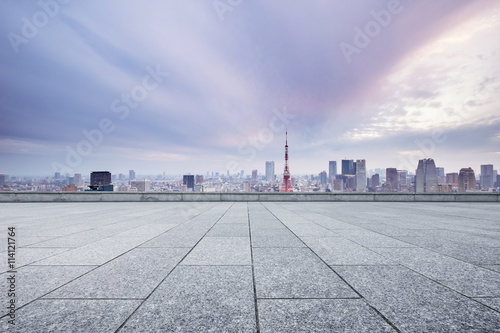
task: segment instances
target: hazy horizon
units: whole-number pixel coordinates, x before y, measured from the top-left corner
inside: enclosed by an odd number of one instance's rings
[[[45,0],[40,2],[0,2],[1,51],[0,84],[0,174],[48,176],[56,171],[87,174],[93,170],[107,170],[117,174],[133,169],[139,174],[198,174],[264,170],[265,161],[275,161],[275,173],[281,177],[283,171],[285,132],[287,127],[291,174],[315,174],[328,169],[328,161],[336,160],[339,173],[342,159],[365,159],[367,169],[394,167],[414,172],[419,158],[430,157],[449,174],[471,166],[479,174],[481,164],[500,165],[500,3],[489,1],[334,1],[318,0],[291,4],[284,0],[206,1],[202,2],[150,1],[140,3],[129,1],[86,2]]]

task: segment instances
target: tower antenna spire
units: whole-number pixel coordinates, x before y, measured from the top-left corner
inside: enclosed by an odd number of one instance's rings
[[[290,175],[288,164],[288,152],[287,133],[287,128],[286,130],[286,134],[285,153],[285,163],[283,177],[283,181],[281,189],[280,193],[281,192],[293,192],[293,189],[291,184]]]

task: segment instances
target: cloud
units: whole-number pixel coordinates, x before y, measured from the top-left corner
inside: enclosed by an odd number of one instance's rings
[[[73,147],[86,138],[81,131],[98,128],[101,119],[110,118],[116,127],[81,165],[93,169],[93,164],[118,166],[135,161],[145,169],[152,170],[165,162],[171,162],[176,171],[206,167],[224,169],[228,158],[242,157],[237,148],[268,126],[275,109],[285,108],[296,116],[288,125],[297,170],[305,172],[310,165],[332,158],[325,155],[347,154],[345,150],[376,161],[374,145],[386,156],[397,155],[397,151],[413,151],[414,138],[440,128],[450,132],[463,130],[469,124],[488,129],[497,124],[500,89],[496,39],[499,29],[498,5],[492,2],[446,1],[401,1],[402,12],[391,17],[391,21],[348,65],[339,47],[341,42],[353,42],[356,27],[364,28],[373,18],[371,11],[387,10],[387,2],[341,2],[325,1],[303,2],[290,6],[286,0],[247,2],[231,11],[222,22],[210,2],[176,2],[154,1],[146,3],[114,1],[103,2],[69,2],[36,36],[14,53],[5,37],[1,42],[0,61],[5,65],[0,68],[0,137],[3,141],[2,159],[12,158],[11,154],[47,155],[49,160],[65,161],[65,146]],[[110,105],[142,82],[148,66],[158,66],[171,74],[122,120]],[[10,31],[20,32],[23,16],[29,18],[40,8],[37,4],[3,1],[0,5],[0,29],[5,35]],[[282,158],[282,133],[277,133],[248,166],[253,168],[264,160]],[[489,139],[474,132],[478,145]]]

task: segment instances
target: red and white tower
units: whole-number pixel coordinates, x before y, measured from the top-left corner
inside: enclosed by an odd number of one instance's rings
[[[283,181],[281,189],[280,193],[281,192],[293,192],[293,191],[290,178],[290,174],[288,166],[288,153],[287,134],[287,130],[286,132],[286,136],[285,155],[285,163],[283,177]]]

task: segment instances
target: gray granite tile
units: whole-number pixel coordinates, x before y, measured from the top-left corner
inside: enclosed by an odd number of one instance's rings
[[[114,237],[132,237],[145,236],[151,238],[158,236],[166,232],[176,226],[178,224],[161,223],[163,224],[150,224],[142,225],[138,227],[125,231],[115,234]]]
[[[83,246],[97,241],[108,237],[112,235],[117,232],[109,232],[99,229],[91,229],[93,230],[88,230],[74,234],[59,237],[48,240],[31,245],[30,247],[62,247],[71,248]]]
[[[450,256],[454,258],[474,264],[479,265],[500,265],[500,248],[484,247],[477,247],[482,244],[478,244],[478,246],[472,246],[469,244],[448,244],[434,249],[434,251],[438,252],[442,254]]]
[[[260,332],[264,333],[268,332],[272,333],[307,332],[396,332],[386,321],[362,300],[358,299],[336,299],[312,300],[297,299],[293,300],[258,300]]]
[[[368,231],[339,230],[335,232],[361,245],[369,248],[376,247],[415,247],[414,245],[401,241],[392,237],[385,236],[374,232]]]
[[[301,237],[302,240],[320,257],[329,265],[394,265],[394,262],[369,249],[359,245],[343,237]]]
[[[101,266],[89,273],[75,280],[61,288],[47,295],[46,298],[144,298],[150,294],[153,290],[171,271],[187,253],[189,249],[185,248],[137,248]]]
[[[355,298],[359,296],[332,271],[332,270],[307,248],[253,248],[254,267],[257,295],[258,298]]]
[[[251,265],[250,239],[247,237],[204,237],[198,244],[181,263],[181,265]]]
[[[95,268],[95,266],[61,266],[57,267],[51,266],[26,266],[18,269],[16,276],[16,298],[17,306],[19,307],[32,301],[82,275]],[[8,290],[9,284],[7,279],[12,274],[8,273],[0,274],[0,285],[3,291]],[[2,292],[0,297],[3,305],[8,303],[7,293]],[[5,314],[5,307],[1,306],[1,315]]]
[[[141,301],[129,300],[39,300],[18,310],[16,314],[16,324],[14,328],[6,322],[5,318],[2,319],[1,325],[3,332],[22,332],[20,333],[32,332],[115,332],[133,311],[139,306]]]
[[[251,267],[247,266],[178,266],[170,275],[127,322],[121,332],[135,332],[139,331],[152,332],[256,332],[256,320]]]
[[[286,228],[279,220],[274,217],[255,217],[251,215],[250,216],[250,222],[252,229],[286,229]]]
[[[288,225],[289,228],[295,235],[300,236],[318,236],[327,237],[338,236],[338,235],[322,226],[317,225],[313,223],[299,223],[297,224],[292,224]]]
[[[16,267],[21,267],[30,264],[37,263],[46,258],[49,258],[65,252],[72,249],[68,248],[16,248],[15,261]],[[3,257],[5,260],[0,271],[0,272],[4,272],[9,270],[6,253]]]
[[[51,239],[53,239],[56,237],[48,236],[25,236],[27,237],[19,236],[21,237],[17,237],[16,242],[17,242],[17,246],[22,247],[32,246]]]
[[[152,239],[148,241],[141,245],[141,247],[153,247],[157,248],[166,247],[176,248],[183,247],[191,248],[195,246],[200,240],[203,236],[205,232],[201,232],[194,230],[194,232],[184,231],[186,232],[174,231],[172,230],[168,232]]]
[[[495,272],[452,258],[421,248],[395,248],[391,249],[385,248],[380,248],[375,251],[393,260],[449,287],[471,297],[494,296],[500,297],[500,273]]]
[[[490,332],[500,327],[500,314],[425,277],[402,266],[336,266],[335,270],[374,307],[391,322],[403,332],[449,332],[451,327],[453,332]]]
[[[141,244],[143,240],[139,238],[131,237],[119,237],[117,238],[106,238],[90,244],[70,250],[65,252],[37,262],[37,265],[100,265],[124,253]]]
[[[251,234],[252,238],[252,247],[256,248],[259,247],[305,247],[302,241],[298,238],[286,228],[280,229],[254,229],[252,224]]]
[[[222,224],[219,222],[205,235],[208,237],[249,237],[249,227],[248,222],[244,224],[236,224],[228,223]]]

